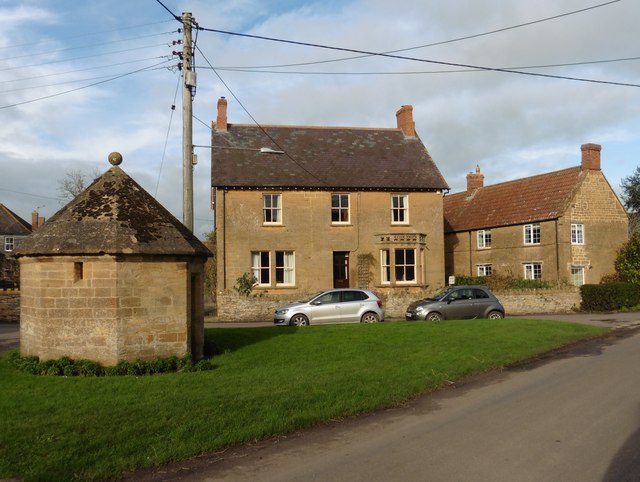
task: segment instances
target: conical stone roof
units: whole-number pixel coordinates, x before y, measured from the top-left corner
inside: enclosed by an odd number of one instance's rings
[[[60,210],[36,231],[25,239],[15,251],[16,256],[59,255],[89,255],[110,254],[173,255],[210,257],[211,253],[187,228],[118,166],[114,165],[67,205]]]

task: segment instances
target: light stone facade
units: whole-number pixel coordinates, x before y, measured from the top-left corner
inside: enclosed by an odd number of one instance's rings
[[[440,287],[444,281],[444,240],[442,222],[442,194],[434,192],[408,192],[408,224],[392,224],[391,219],[391,192],[348,192],[350,205],[350,222],[343,224],[331,223],[331,191],[315,191],[218,190],[215,195],[218,248],[218,289],[222,291],[232,289],[237,279],[245,273],[252,271],[252,253],[268,252],[285,251],[294,253],[295,265],[295,283],[289,285],[277,284],[272,272],[270,283],[257,286],[253,292],[276,294],[310,293],[334,286],[334,252],[348,253],[348,281],[350,286],[371,288],[378,292],[399,288],[413,288],[418,291]],[[416,250],[416,274],[414,282],[404,283],[392,277],[387,283],[383,280],[381,270],[381,249],[394,253],[396,249]],[[282,201],[282,223],[277,225],[264,224],[263,219],[263,194],[280,193]],[[390,255],[390,271],[395,272],[395,257]]]
[[[146,260],[142,259],[104,255],[105,256],[21,258],[21,355],[26,356],[35,355],[44,360],[67,356],[74,359],[90,359],[107,366],[114,365],[121,360],[148,360],[173,356],[182,357],[196,348],[195,357],[202,357],[203,310],[202,293],[189,293],[187,280],[188,276],[202,277],[201,267],[181,259]],[[195,324],[191,329],[188,322],[193,309]]]

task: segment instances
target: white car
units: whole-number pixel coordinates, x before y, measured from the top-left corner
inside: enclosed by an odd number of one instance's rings
[[[382,302],[371,290],[350,288],[324,290],[314,295],[309,299],[280,307],[275,310],[273,319],[275,325],[288,326],[304,326],[314,323],[346,323],[350,322],[373,323],[384,320],[384,311],[382,307]]]

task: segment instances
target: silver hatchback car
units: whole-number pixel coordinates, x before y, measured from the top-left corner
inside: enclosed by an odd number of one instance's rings
[[[441,290],[432,297],[417,301],[411,304],[406,311],[405,319],[410,320],[419,320],[466,319],[480,318],[499,319],[505,317],[505,308],[487,287],[481,286],[453,286]]]
[[[304,326],[314,323],[346,323],[350,322],[373,323],[384,320],[384,311],[382,307],[382,302],[371,290],[350,288],[342,288],[322,291],[305,300],[280,307],[275,310],[273,320],[275,325],[283,325]]]

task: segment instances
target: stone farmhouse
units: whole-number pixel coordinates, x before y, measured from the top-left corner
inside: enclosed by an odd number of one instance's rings
[[[444,281],[443,194],[449,187],[416,132],[411,106],[402,106],[396,114],[397,128],[379,128],[241,125],[227,122],[227,100],[221,97],[212,135],[212,197],[217,235],[218,314],[223,319],[233,314],[226,311],[222,293],[232,290],[237,279],[246,273],[253,273],[258,281],[253,293],[288,296],[305,294],[332,287],[368,287],[381,294],[398,290],[424,291],[442,286]]]
[[[484,187],[484,177],[479,168],[467,175],[467,191],[444,197],[445,269],[447,275],[483,276],[498,273],[526,279],[538,279],[579,286],[585,283],[599,283],[602,277],[612,273],[617,250],[628,238],[628,218],[626,212],[601,170],[601,145],[585,144],[581,146],[582,157],[580,166]]]
[[[116,364],[121,360],[152,359],[191,354],[197,359],[203,356],[204,330],[203,262],[212,254],[193,234],[118,166],[123,158],[116,152],[108,157],[113,166],[22,243],[16,251],[20,264],[21,294],[20,321],[20,349],[23,356],[35,355],[45,360],[67,356],[74,359],[90,359],[107,366]]]

